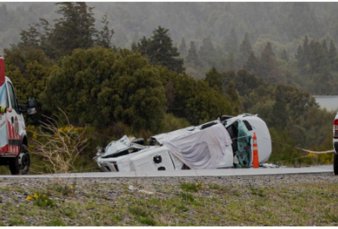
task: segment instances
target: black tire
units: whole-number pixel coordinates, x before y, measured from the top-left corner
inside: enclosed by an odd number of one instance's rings
[[[21,174],[23,175],[28,173],[29,172],[30,162],[30,156],[27,149],[27,146],[23,144],[21,147],[21,150],[20,155],[22,156],[21,161],[21,165],[19,162],[19,156],[15,157],[17,158],[12,158],[9,163],[9,168],[11,172],[12,175],[16,175]]]
[[[20,173],[20,169],[18,157],[14,157],[16,158],[11,158],[9,162],[9,168],[12,175],[18,175]]]
[[[338,154],[334,153],[334,160],[333,164],[334,174],[337,175],[338,175]]]

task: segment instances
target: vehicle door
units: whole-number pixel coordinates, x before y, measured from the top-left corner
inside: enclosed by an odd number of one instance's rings
[[[3,154],[8,152],[8,137],[7,121],[7,114],[5,113],[0,113],[0,153]],[[9,105],[8,97],[7,92],[7,88],[5,83],[3,83],[0,87],[0,106],[3,107],[8,107]]]
[[[20,140],[20,126],[19,122],[21,122],[21,115],[13,87],[11,83],[7,80],[7,88],[8,94],[9,106],[12,110],[7,112],[8,142],[9,147],[8,152],[14,156],[18,154],[19,154],[21,141]]]

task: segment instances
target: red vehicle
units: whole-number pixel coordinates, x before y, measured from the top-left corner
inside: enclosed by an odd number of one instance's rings
[[[36,112],[35,105],[31,106],[28,110],[18,104],[13,85],[10,79],[5,76],[5,66],[4,59],[0,56],[0,105],[2,108],[6,108],[5,112],[0,113],[0,165],[6,165],[10,168],[11,174],[24,174],[28,173],[30,164],[30,156],[28,152],[28,142],[25,123],[23,112],[27,111],[28,113],[33,114]]]

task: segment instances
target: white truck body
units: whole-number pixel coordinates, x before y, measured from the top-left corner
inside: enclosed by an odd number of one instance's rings
[[[256,132],[259,158],[259,163],[263,163],[267,161],[271,154],[271,139],[269,131],[264,121],[255,115],[243,114],[229,118],[222,118],[197,126],[193,126],[153,136],[150,141],[153,146],[145,146],[135,143],[126,136],[118,140],[108,144],[103,153],[98,153],[95,159],[99,167],[104,171],[110,171],[115,172],[120,171],[129,172],[136,171],[149,172],[165,170],[198,169],[211,169],[233,167],[251,167],[252,161],[252,138],[253,132]]]

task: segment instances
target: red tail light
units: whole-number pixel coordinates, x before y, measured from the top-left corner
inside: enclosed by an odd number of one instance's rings
[[[335,119],[333,122],[333,138],[338,138],[338,119]]]

